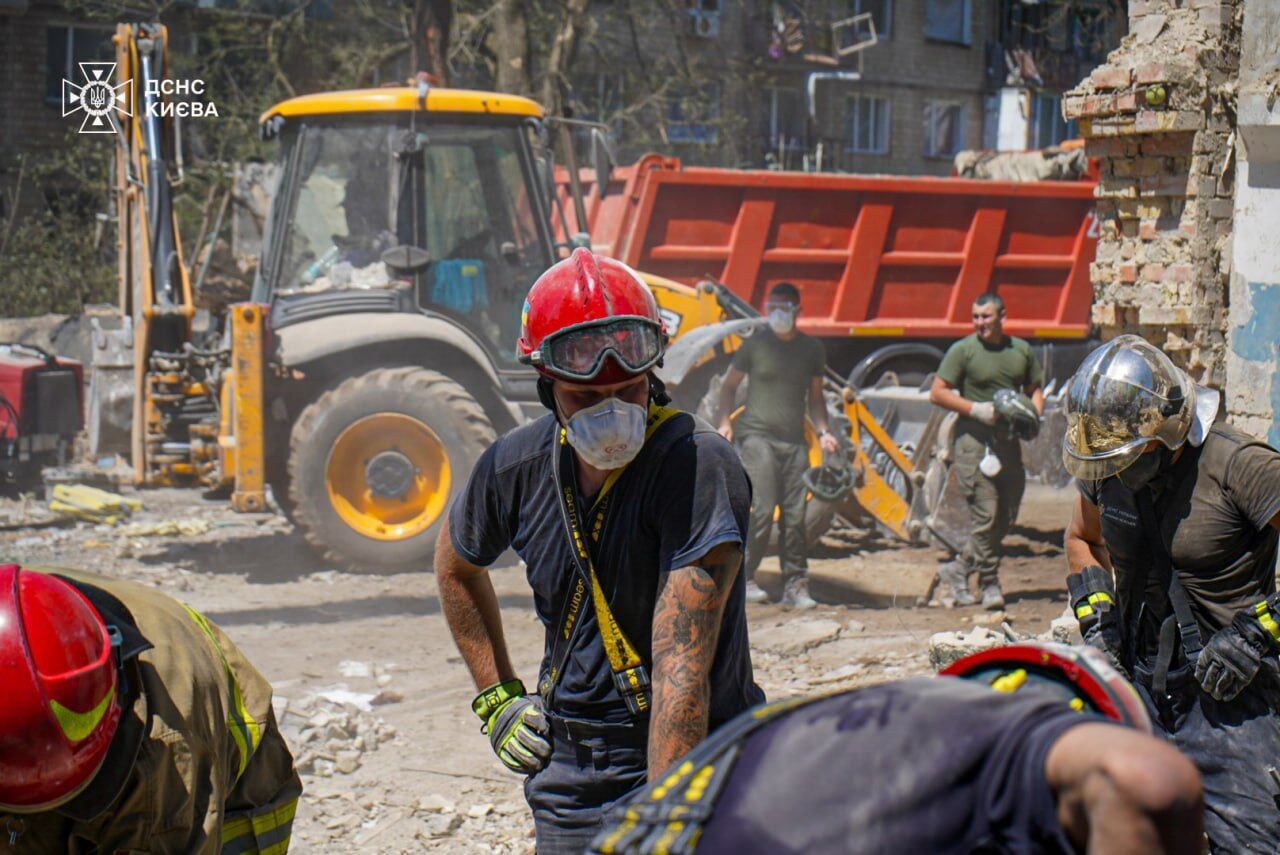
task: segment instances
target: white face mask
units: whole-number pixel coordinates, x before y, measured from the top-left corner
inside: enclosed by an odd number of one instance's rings
[[[598,469],[609,470],[623,467],[636,457],[644,442],[648,407],[623,401],[615,397],[610,397],[590,407],[578,411],[566,422],[566,439],[586,464]]]
[[[767,316],[768,325],[775,334],[784,335],[792,331],[795,323],[795,313],[789,311],[778,309],[769,312]]]

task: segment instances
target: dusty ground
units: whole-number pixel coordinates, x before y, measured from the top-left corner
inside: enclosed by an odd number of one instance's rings
[[[114,529],[83,524],[67,527],[0,531],[0,556],[23,562],[81,567],[145,582],[185,600],[225,628],[275,686],[278,712],[304,763],[306,792],[295,826],[295,852],[532,851],[531,829],[518,780],[499,766],[468,707],[474,691],[451,641],[429,572],[374,577],[339,573],[325,567],[280,517],[234,515],[223,502],[202,500],[194,491],[142,491],[145,508],[135,520],[206,520],[213,528],[195,536],[123,537]],[[928,672],[927,641],[931,633],[1000,622],[977,608],[942,611],[913,607],[926,586],[940,554],[928,548],[901,548],[871,533],[844,527],[825,538],[812,563],[815,594],[831,604],[801,615],[774,605],[748,607],[757,679],[772,698]],[[1004,618],[1019,632],[1040,633],[1065,606],[1061,536],[1069,493],[1031,485],[1009,548],[1003,575],[1008,605]],[[534,682],[543,639],[520,568],[514,565],[494,572],[511,650],[526,684]],[[373,703],[367,712],[316,696],[342,687]],[[15,514],[14,502],[0,508]]]

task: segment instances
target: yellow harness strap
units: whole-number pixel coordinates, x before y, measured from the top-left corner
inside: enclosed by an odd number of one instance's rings
[[[649,711],[648,679],[642,658],[618,623],[609,605],[608,598],[601,584],[586,542],[579,528],[575,485],[561,483],[562,498],[566,506],[574,548],[590,579],[592,600],[606,653],[617,682],[630,688],[629,695],[634,699],[641,713]],[[623,467],[610,471],[590,512],[590,534],[592,541],[598,543],[602,535],[612,489],[627,468]],[[678,409],[650,403],[645,432],[646,442],[672,417],[680,413]],[[571,588],[569,608],[560,631],[567,636],[577,619],[581,595],[581,587],[579,579]],[[562,426],[559,432],[559,445],[568,445],[566,431]],[[549,681],[553,684],[560,675],[554,672],[555,662]]]

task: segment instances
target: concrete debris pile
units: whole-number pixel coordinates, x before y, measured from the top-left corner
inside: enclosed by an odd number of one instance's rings
[[[1082,639],[1079,633],[1077,621],[1067,608],[1060,616],[1052,621],[1047,630],[1036,635],[1017,634],[1001,614],[1001,631],[997,632],[987,626],[979,624],[966,632],[953,631],[936,633],[929,638],[928,651],[929,662],[934,671],[939,671],[962,657],[1013,642],[1033,640],[1055,642],[1065,644],[1082,644]]]
[[[467,784],[447,795],[435,793],[408,800],[400,789],[386,786],[355,792],[348,788],[330,790],[328,782],[315,784],[307,795],[322,818],[298,840],[321,850],[344,844],[365,852],[435,851],[493,853],[534,853],[534,840],[527,806],[520,799],[490,800],[492,796]],[[316,831],[329,842],[316,839]]]
[[[337,774],[351,774],[361,766],[365,754],[376,749],[379,745],[395,738],[396,729],[360,706],[359,698],[327,697],[322,693],[307,695],[300,699],[274,698],[274,704],[281,731],[295,753],[296,766],[301,774],[327,778]]]
[[[751,632],[752,656],[757,678],[769,697],[776,698],[836,690],[928,673],[925,655],[902,655],[902,645],[911,641],[910,635],[870,635],[865,625],[857,620],[838,621],[826,618],[802,619],[789,618]]]

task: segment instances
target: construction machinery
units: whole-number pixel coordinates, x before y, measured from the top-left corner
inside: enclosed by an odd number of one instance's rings
[[[128,453],[139,485],[190,484],[224,492],[239,511],[264,510],[271,496],[317,550],[334,564],[355,569],[419,568],[428,564],[443,515],[482,451],[496,435],[543,413],[533,372],[517,363],[514,352],[524,296],[537,275],[574,247],[591,243],[589,207],[597,207],[614,171],[601,126],[545,117],[536,103],[516,96],[438,88],[422,78],[413,86],[304,95],[278,104],[261,116],[261,134],[278,145],[279,180],[265,226],[263,250],[250,301],[234,305],[200,332],[170,196],[182,173],[176,123],[147,97],[122,124],[116,173],[120,236],[121,318],[95,332],[90,433],[98,452],[109,450],[112,429],[128,428]],[[846,453],[857,471],[846,496],[814,507],[817,529],[843,501],[846,515],[864,514],[903,540],[919,537],[921,513],[912,509],[919,469],[878,425],[870,411],[834,377],[829,401],[847,429]],[[642,273],[658,300],[668,334],[696,342],[706,328],[748,321],[755,310],[733,289],[713,281],[687,284]],[[167,32],[158,25],[119,26],[116,37],[118,78],[163,104]],[[679,391],[686,406],[702,398],[711,374],[739,340],[717,330],[693,351]],[[589,142],[590,168],[577,164],[573,137]],[[552,153],[558,144],[568,166],[557,171]]]
[[[71,460],[76,436],[83,428],[83,372],[80,362],[54,356],[37,346],[17,343],[2,343],[0,347],[0,484],[16,486],[21,489],[37,485],[43,467],[64,465]]]

